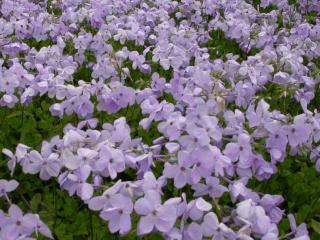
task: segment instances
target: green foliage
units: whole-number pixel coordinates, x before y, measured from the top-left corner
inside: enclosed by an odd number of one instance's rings
[[[285,200],[281,207],[286,209],[286,213],[295,213],[298,223],[306,222],[309,227],[311,226],[312,238],[315,240],[320,238],[319,228],[320,214],[320,181],[319,174],[315,169],[314,164],[310,162],[309,157],[297,156],[294,157],[288,156],[284,162],[278,165],[278,171],[269,181],[260,182],[256,180],[252,180],[248,185],[259,192],[274,194],[279,194],[283,196]],[[289,229],[289,226],[285,217],[280,224],[281,235],[287,233]]]
[[[77,82],[79,80],[83,80],[87,82],[91,82],[92,78],[91,79],[92,69],[88,67],[84,64],[83,63],[80,67],[79,66],[75,72],[74,71],[73,78],[74,82]]]
[[[291,116],[295,116],[302,113],[303,111],[301,106],[297,102],[294,98],[294,96],[295,88],[290,87],[283,85],[282,85],[275,83],[268,83],[264,88],[259,94],[259,97],[263,98],[270,106],[271,110],[278,110],[285,114],[290,114]]]
[[[307,21],[311,24],[316,24],[316,21],[318,14],[316,11],[312,11],[312,12],[307,13],[305,17],[306,17]]]
[[[10,194],[10,198],[22,208],[26,212],[39,213],[40,217],[46,222],[52,231],[56,239],[106,239],[108,235],[106,223],[101,220],[97,214],[87,210],[79,198],[73,197],[69,197],[66,192],[58,190],[60,188],[54,179],[47,182],[43,182],[36,176],[23,174],[18,167],[14,174],[13,178],[19,181],[20,185],[14,193]],[[48,109],[52,102],[51,99],[40,97],[33,101],[27,106],[18,106],[13,109],[0,108],[0,149],[7,148],[14,150],[15,146],[20,142],[34,148],[39,149],[43,139],[49,139],[55,135],[61,135],[63,127],[68,123],[77,123],[76,116],[66,117],[60,119],[52,117],[49,112]],[[0,157],[0,178],[10,179],[7,168],[7,161],[2,154]],[[5,203],[0,201],[0,206],[5,206]]]
[[[74,46],[74,44],[72,40],[69,40],[65,41],[65,43],[66,45],[63,52],[63,54],[68,55],[75,55],[77,53],[77,49]]]
[[[108,40],[108,43],[112,45],[114,51],[118,51],[122,49],[124,47],[128,47],[126,48],[130,51],[136,51],[140,53],[138,54],[142,54],[145,49],[145,46],[139,45],[136,44],[135,41],[131,41],[127,40],[124,44],[121,44],[120,41],[114,40],[113,38]]]
[[[34,38],[29,38],[31,39],[25,39],[24,42],[25,43],[30,47],[34,47],[38,52],[42,47],[48,47],[52,45],[53,43],[54,42],[50,39],[49,38],[45,40],[38,41]]]
[[[264,8],[260,8],[260,12],[265,13],[269,13],[274,10],[277,10],[277,7],[271,4],[271,5],[268,6]]]
[[[206,47],[209,49],[210,59],[214,60],[218,58],[225,60],[227,59],[227,55],[231,53],[234,55],[238,55],[240,58],[240,60],[245,60],[249,56],[254,55],[256,54],[258,50],[256,49],[251,49],[250,51],[247,49],[242,49],[236,41],[231,39],[228,39],[225,35],[223,31],[219,29],[219,30],[214,31],[210,32],[211,40],[210,40],[205,44],[201,47]]]
[[[56,16],[61,16],[62,14],[62,9],[54,6],[52,4],[52,0],[48,0],[47,3],[47,9],[48,13],[52,14]]]
[[[87,19],[85,19],[81,22],[80,27],[81,28],[82,28],[86,31],[84,32],[91,33],[93,35],[97,34],[98,30],[99,29],[94,28],[89,22]]]
[[[89,240],[112,239],[125,239],[132,240],[139,239],[134,231],[125,237],[109,234],[106,222],[101,219],[97,213],[88,210],[85,204],[77,197],[70,197],[67,192],[59,190],[59,186],[55,180],[50,180],[46,182],[42,181],[35,175],[23,174],[19,166],[12,177],[21,183],[16,191],[8,196],[26,212],[38,213],[43,221],[48,225],[56,239],[60,240],[73,240],[84,239]],[[75,115],[60,119],[51,116],[49,109],[54,100],[44,97],[37,97],[27,106],[17,106],[12,109],[0,108],[0,149],[6,148],[14,150],[18,143],[23,143],[31,147],[40,150],[42,140],[47,140],[56,135],[62,135],[62,131],[65,125],[69,123],[77,124],[79,121]],[[151,144],[152,140],[160,136],[157,130],[157,124],[152,124],[149,131],[143,129],[139,126],[139,122],[143,117],[139,105],[132,105],[116,114],[110,115],[100,112],[95,115],[100,121],[100,125],[104,122],[112,122],[119,117],[126,116],[132,129],[132,137],[142,137],[144,142]],[[0,178],[11,179],[7,167],[7,160],[4,155],[0,155]],[[135,177],[135,172],[126,171],[121,178],[131,180]],[[160,235],[151,235],[143,238],[153,240],[162,239]],[[0,205],[7,209],[9,207],[5,201],[0,200]],[[137,225],[137,218],[133,224]],[[42,237],[38,239],[46,239]]]
[[[14,109],[0,108],[0,148],[8,148],[12,149],[20,142],[35,148],[39,147],[42,141],[62,132],[63,127],[70,122],[76,122],[76,117],[65,117],[64,119],[60,119],[52,117],[48,110],[53,101],[43,97],[38,97],[27,106],[17,105]]]
[[[135,229],[123,238],[109,233],[106,222],[101,220],[97,213],[88,210],[82,201],[76,197],[69,197],[67,192],[59,190],[58,185],[54,179],[47,182],[40,181],[38,176],[26,175],[18,168],[13,177],[19,181],[20,185],[16,191],[8,196],[26,212],[38,213],[43,220],[53,232],[55,239],[68,240],[76,240],[125,239],[129,240],[140,239],[153,240],[162,239],[161,235],[149,235],[143,238],[137,237]],[[273,194],[282,194],[286,200],[281,207],[285,209],[286,213],[294,212],[299,223],[305,221],[312,233],[312,240],[320,239],[320,177],[307,157],[292,157],[288,156],[285,162],[279,164],[279,169],[276,175],[266,182],[250,181],[249,186],[258,191]],[[12,109],[0,108],[0,149],[7,148],[13,150],[19,142],[39,150],[42,141],[47,140],[56,135],[61,135],[65,125],[69,123],[77,124],[79,120],[75,115],[66,116],[61,119],[52,117],[48,109],[54,101],[45,97],[37,97],[27,106],[19,105]],[[96,111],[94,117],[98,118],[101,124],[105,122],[111,122],[124,115],[131,128],[132,137],[141,137],[144,143],[150,144],[160,135],[157,129],[157,123],[152,123],[149,130],[145,130],[139,126],[139,121],[144,118],[139,105],[132,105],[112,115]],[[238,55],[243,60],[256,53],[256,49],[247,52],[234,40],[228,39],[220,29],[210,33],[212,39],[203,46],[209,48],[210,58],[214,60],[218,58],[226,59],[229,52]],[[269,83],[260,95],[269,103],[272,109],[277,109],[284,113],[288,113],[293,116],[302,112],[301,107],[293,100],[292,90],[288,89],[288,96],[282,96],[283,89],[278,85]],[[151,75],[132,69],[132,63],[128,60],[124,65],[130,69],[131,78],[126,80],[127,85],[136,88],[143,88],[149,86],[151,81]],[[88,63],[95,63],[96,59],[92,51],[87,50],[85,54],[86,62],[77,69],[73,76],[75,81],[80,80],[91,81],[92,70],[88,67]],[[109,41],[115,51],[121,50],[125,45],[130,51],[137,51],[142,54],[144,47],[138,46],[133,42],[127,42],[123,45],[113,39]],[[173,76],[172,69],[166,71],[157,63],[151,63],[152,72],[157,72],[169,81]],[[51,40],[38,41],[34,39],[29,39],[24,42],[38,50],[42,48],[53,44]],[[165,197],[179,196],[183,192],[173,187],[173,183],[170,179],[164,193]],[[10,179],[7,167],[7,160],[0,154],[0,178]],[[219,205],[227,206],[232,204],[226,193],[218,202],[212,202],[218,215],[222,215]],[[72,41],[67,40],[64,54],[73,55],[77,52]],[[280,224],[281,236],[289,231],[289,222],[285,217]],[[315,99],[310,104],[312,110],[320,106],[319,97],[320,89],[317,85]],[[98,31],[92,27],[86,19],[81,23],[81,27],[95,35]],[[61,9],[51,7],[51,0],[47,0],[49,12],[55,15],[61,15]],[[135,172],[128,170],[121,174],[122,180],[135,178]],[[154,170],[155,176],[160,176],[163,166],[155,162]],[[314,24],[316,16],[313,11],[305,16],[310,23]],[[174,104],[174,98],[166,93],[160,100],[164,99]],[[319,60],[315,60],[316,67],[313,73],[318,74],[320,65]],[[283,26],[282,14],[279,14],[278,19],[279,28]],[[270,12],[276,8],[271,6],[259,11]],[[186,188],[182,190],[191,198],[192,193],[190,189]],[[133,224],[133,230],[137,226],[138,219],[134,215]],[[260,0],[253,0],[253,4],[256,8],[260,4]],[[4,201],[0,199],[0,205],[8,207]],[[146,58],[149,62],[152,55],[148,53]],[[297,2],[289,0],[292,5]]]

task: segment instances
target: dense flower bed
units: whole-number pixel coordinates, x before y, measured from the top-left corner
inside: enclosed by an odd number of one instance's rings
[[[239,0],[160,0],[152,1],[130,0],[46,0],[2,0],[0,15],[0,104],[1,148],[4,155],[0,175],[0,239],[31,239],[41,237],[64,239],[56,228],[58,219],[68,219],[67,214],[46,216],[38,205],[57,187],[78,198],[84,212],[97,212],[108,227],[99,230],[129,239],[139,236],[148,236],[152,239],[192,240],[211,239],[215,240],[284,239],[307,240],[311,229],[313,239],[320,239],[320,189],[317,184],[309,188],[300,183],[309,178],[320,183],[314,169],[320,170],[320,116],[317,110],[319,101],[320,45],[320,3],[316,0],[282,1],[276,0],[249,1]],[[295,184],[299,191],[310,196],[312,204],[295,206],[301,199],[295,197],[288,200],[276,188],[287,189],[282,175],[291,177],[288,190]],[[37,189],[25,195],[19,187],[30,173],[43,181],[34,185],[50,189],[34,198]],[[67,203],[67,195],[63,195],[60,205],[71,208]],[[93,235],[92,220],[89,239],[104,239]],[[31,185],[35,178],[29,178]]]

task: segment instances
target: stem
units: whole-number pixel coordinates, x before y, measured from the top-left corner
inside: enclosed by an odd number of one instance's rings
[[[90,227],[90,239],[93,240],[93,235],[94,237],[93,230],[93,224],[92,217],[92,213],[90,213],[90,217],[89,221]]]
[[[30,204],[29,203],[21,193],[20,195],[21,197],[24,202],[28,207],[31,211],[32,209],[32,208]]]
[[[218,217],[221,221],[222,217],[222,210],[216,199],[213,199],[213,204],[217,210],[217,212],[216,212],[218,216]]]
[[[287,234],[279,237],[278,239],[280,240],[285,239],[294,234],[292,233],[294,232],[291,232]]]
[[[54,219],[53,230],[55,230],[57,221],[56,206],[56,188],[54,188],[53,194],[53,198],[54,212]]]
[[[21,112],[22,113],[21,116],[21,127],[23,127],[24,121],[24,105],[20,106],[22,107]]]
[[[8,196],[6,192],[4,192],[4,194],[6,201],[10,204],[8,205],[12,205],[12,203]]]

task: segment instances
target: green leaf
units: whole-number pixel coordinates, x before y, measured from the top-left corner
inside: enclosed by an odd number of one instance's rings
[[[41,195],[42,194],[39,193],[35,194],[30,203],[31,207],[31,209],[33,212],[37,212],[42,199]]]
[[[320,234],[320,222],[317,221],[313,219],[311,221],[311,226],[314,231],[319,234]]]

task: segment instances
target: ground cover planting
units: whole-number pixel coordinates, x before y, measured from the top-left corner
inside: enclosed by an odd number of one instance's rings
[[[46,239],[73,240],[83,239],[98,240],[105,239],[230,240],[289,240],[320,240],[320,113],[320,2],[316,0],[127,0],[1,0],[0,5],[0,151],[0,240]]]

